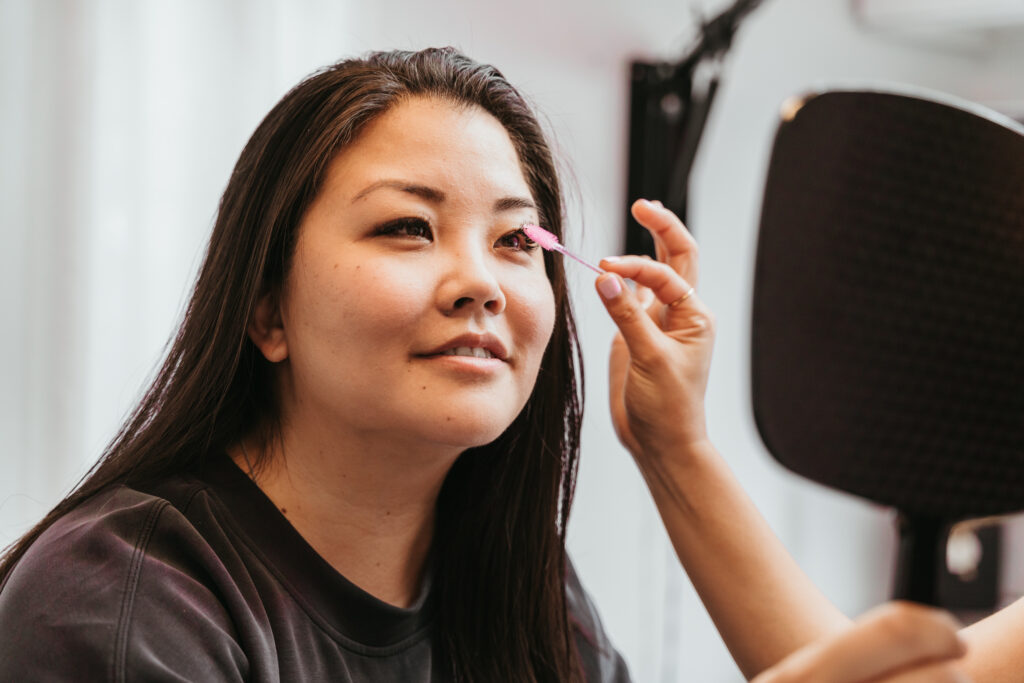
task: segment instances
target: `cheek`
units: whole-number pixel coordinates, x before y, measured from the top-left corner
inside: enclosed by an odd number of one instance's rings
[[[533,363],[539,366],[541,358],[553,331],[556,314],[554,296],[550,282],[542,275],[539,279],[519,289],[516,294],[518,313],[516,323],[519,335],[524,345],[530,348]]]
[[[414,269],[398,264],[380,262],[357,265],[345,284],[345,298],[357,325],[390,333],[397,329],[408,329],[408,325],[423,313],[425,306],[429,303],[423,278]]]
[[[359,342],[360,347],[374,346],[366,343],[371,338],[378,343],[382,339],[394,338],[396,331],[404,328],[423,311],[423,283],[407,268],[388,267],[383,263],[335,261],[322,263],[320,268],[307,268],[297,281],[298,289],[292,312],[293,321],[308,329],[319,331],[319,340],[331,346],[347,345],[351,341]],[[335,350],[352,354],[353,348]]]

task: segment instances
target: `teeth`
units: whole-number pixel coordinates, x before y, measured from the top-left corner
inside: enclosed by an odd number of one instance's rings
[[[488,350],[480,347],[458,347],[446,350],[440,355],[465,356],[481,358],[494,358],[493,354]]]

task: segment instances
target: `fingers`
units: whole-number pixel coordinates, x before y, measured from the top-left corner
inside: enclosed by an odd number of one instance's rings
[[[945,663],[938,663],[915,668],[892,676],[874,680],[870,683],[971,683],[971,679],[965,674],[952,665]]]
[[[606,273],[597,279],[596,287],[611,317],[619,329],[633,359],[641,363],[655,361],[660,355],[657,341],[663,336],[660,329],[648,313],[636,294],[627,287],[621,277],[614,273]]]
[[[654,239],[659,260],[668,264],[693,286],[697,286],[698,276],[698,251],[697,244],[678,217],[671,211],[663,207],[660,203],[641,199],[634,202],[631,208],[632,214],[637,221],[651,232]]]
[[[606,258],[601,261],[601,266],[606,270],[635,281],[638,285],[652,290],[657,299],[666,304],[672,303],[687,293],[691,286],[673,269],[667,264],[642,257],[632,256]]]
[[[601,264],[607,271],[612,272],[636,282],[640,291],[652,291],[659,305],[653,306],[649,303],[644,306],[655,320],[658,320],[666,331],[673,330],[693,324],[694,311],[705,313],[691,291],[692,287],[669,265],[643,257],[628,256],[603,259]]]
[[[909,683],[920,680],[911,676],[919,671],[962,656],[966,648],[957,635],[957,624],[947,613],[910,603],[896,602],[886,604],[866,614],[848,630],[798,651],[770,670],[763,683],[774,681],[831,681],[835,683],[859,683],[876,680]]]
[[[642,285],[637,285],[634,291],[640,304],[654,320],[658,321],[657,313],[660,309],[661,305],[654,293],[651,289]]]

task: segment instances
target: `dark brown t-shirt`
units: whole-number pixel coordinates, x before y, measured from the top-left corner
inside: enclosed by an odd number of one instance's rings
[[[319,681],[379,681],[409,683],[444,680],[432,660],[429,581],[415,605],[405,609],[386,604],[352,584],[330,566],[308,544],[266,496],[224,455],[209,462],[201,476],[179,475],[146,492],[123,486],[101,493],[57,521],[29,549],[0,588],[0,681],[231,681],[278,682]],[[589,682],[621,683],[629,680],[627,669],[605,634],[593,606],[571,568],[566,583],[570,614],[577,630],[576,642]]]

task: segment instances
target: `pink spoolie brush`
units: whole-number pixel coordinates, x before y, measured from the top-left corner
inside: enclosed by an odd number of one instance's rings
[[[604,274],[606,271],[585,261],[563,247],[555,235],[540,226],[527,224],[522,227],[523,231],[529,239],[537,243],[545,250],[558,252],[575,260],[599,274]]]

